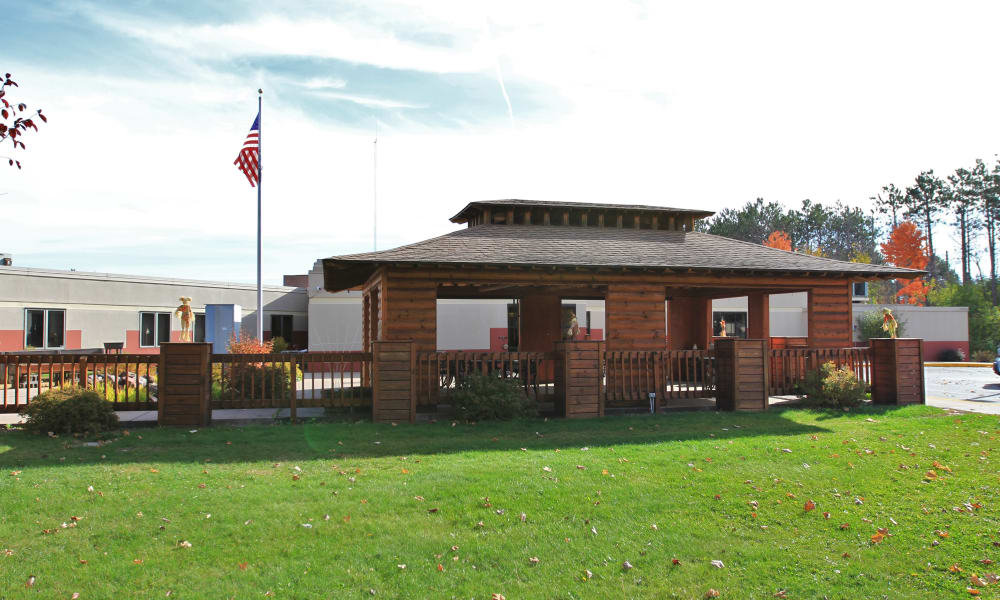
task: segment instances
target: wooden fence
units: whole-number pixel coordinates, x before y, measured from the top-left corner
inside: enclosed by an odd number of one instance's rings
[[[115,410],[153,410],[156,405],[157,385],[156,381],[159,357],[155,355],[135,354],[61,354],[5,353],[0,355],[0,412],[17,412],[40,393],[65,386],[75,385],[93,389],[115,404]]]
[[[870,347],[838,348],[806,348],[772,349],[770,353],[769,393],[773,396],[790,395],[799,393],[799,385],[810,371],[817,371],[825,362],[834,362],[837,367],[846,367],[852,370],[858,379],[871,387],[872,352]]]
[[[555,393],[554,384],[554,370],[557,357],[556,353],[528,352],[481,352],[438,351],[434,352],[418,352],[416,362],[417,405],[422,406],[449,403],[449,398],[465,376],[472,374],[494,375],[498,377],[517,381],[528,397],[540,402],[551,401]]]
[[[211,406],[216,409],[318,407],[372,407],[372,354],[368,352],[311,352],[307,353],[251,354],[211,354]]]
[[[715,356],[713,350],[678,350],[674,351],[605,351],[603,360],[605,377],[604,393],[607,407],[623,407],[648,406],[650,393],[655,393],[658,404],[668,403],[672,400],[702,398],[712,398],[715,394]]]

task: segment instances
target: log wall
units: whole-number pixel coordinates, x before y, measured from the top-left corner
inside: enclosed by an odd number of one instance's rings
[[[848,347],[852,345],[852,320],[851,291],[848,282],[844,281],[834,286],[813,287],[808,290],[808,329],[809,347]]]
[[[435,351],[437,347],[437,284],[430,278],[417,279],[399,276],[394,272],[390,271],[385,274],[382,287],[382,340],[408,340],[413,342],[417,351]]]
[[[211,411],[210,398],[211,384],[210,357],[211,343],[162,343],[160,347],[160,360],[158,369],[157,394],[158,425],[193,427],[209,426],[211,420]]]
[[[716,364],[717,407],[721,410],[746,410],[757,411],[766,410],[768,402],[768,363],[769,353],[767,340],[726,338],[717,340],[715,348]]]
[[[414,349],[415,344],[408,341],[375,341],[373,345],[373,367],[374,375],[373,398],[373,420],[378,423],[390,423],[414,422],[416,413],[416,353]]]
[[[712,321],[711,298],[705,297],[680,297],[674,296],[667,303],[668,326],[667,331],[667,348],[674,350],[701,349],[708,349],[712,336]]]
[[[870,342],[872,353],[872,401],[877,404],[925,404],[925,387],[923,367],[923,340],[914,338],[872,338]]]
[[[665,287],[654,283],[636,284],[623,284],[608,284],[605,303],[606,341],[608,350],[663,350],[666,343],[665,300]]]
[[[603,360],[605,342],[595,341],[565,341],[556,343],[556,351],[561,354],[556,380],[556,388],[562,392],[562,397],[558,400],[562,405],[561,414],[568,418],[590,418],[604,416],[604,394],[602,388],[602,374],[601,364]]]

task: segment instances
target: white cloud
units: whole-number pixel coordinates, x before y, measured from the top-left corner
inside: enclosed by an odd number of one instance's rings
[[[319,256],[370,249],[372,220],[372,139],[369,120],[347,128],[305,113],[288,101],[290,87],[371,108],[373,119],[382,110],[401,109],[399,120],[382,128],[379,141],[379,247],[416,241],[451,230],[447,218],[471,199],[518,197],[559,200],[644,203],[714,209],[742,204],[758,196],[793,204],[806,197],[862,205],[885,183],[907,184],[922,168],[945,172],[1000,151],[999,84],[991,79],[996,5],[841,4],[834,8],[802,4],[604,4],[508,2],[494,4],[414,2],[379,4],[374,15],[349,9],[350,19],[266,16],[249,23],[188,27],[95,11],[99,23],[156,45],[189,74],[185,81],[161,81],[13,64],[25,99],[45,107],[51,122],[28,140],[24,171],[4,177],[2,250],[29,256],[59,249],[71,260],[75,248],[120,247],[125,254],[137,238],[211,246],[214,240],[247,239],[249,278],[227,267],[214,278],[252,279],[255,193],[231,163],[256,111],[254,89],[265,87],[264,144],[265,246],[276,250],[265,266],[272,282],[283,272],[302,272]],[[558,112],[519,117],[514,128],[496,120],[446,129],[415,121],[406,108],[424,106],[400,93],[392,98],[352,93],[348,82],[328,74],[241,77],[216,66],[219,58],[266,56],[324,57],[426,73],[492,72],[499,58],[516,106],[518,89],[554,91],[570,103]],[[492,43],[482,33],[486,18],[492,23]],[[186,264],[175,264],[176,275],[187,275]],[[205,263],[222,261],[207,250]]]

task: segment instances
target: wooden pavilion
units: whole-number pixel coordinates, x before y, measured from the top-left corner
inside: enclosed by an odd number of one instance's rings
[[[377,420],[412,420],[421,381],[419,357],[437,351],[437,299],[516,298],[520,303],[520,352],[559,353],[555,376],[564,413],[570,416],[603,415],[603,397],[613,378],[605,360],[613,353],[664,353],[711,349],[712,345],[712,299],[748,297],[748,339],[765,340],[761,359],[767,366],[770,293],[807,292],[808,346],[813,349],[843,349],[852,346],[852,281],[918,277],[923,272],[887,266],[846,262],[780,250],[695,231],[695,221],[713,215],[710,211],[651,206],[508,200],[470,202],[450,220],[467,227],[442,236],[389,250],[324,258],[325,289],[333,292],[359,286],[363,289],[363,345],[368,352],[381,343],[386,356],[407,357],[411,366],[397,365],[398,374],[381,396],[383,412],[375,408]],[[605,300],[606,341],[593,347],[562,341],[561,302],[563,298]],[[597,391],[574,403],[565,353],[593,352]],[[767,372],[759,384],[767,402]],[[722,356],[712,358],[716,368],[729,363]],[[659,381],[651,389],[670,395]],[[651,366],[650,378],[662,379]],[[377,398],[382,379],[375,380]],[[632,400],[641,404],[646,396]]]

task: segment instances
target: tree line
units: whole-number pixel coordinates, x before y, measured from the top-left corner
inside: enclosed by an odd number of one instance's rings
[[[970,343],[974,351],[992,352],[1000,340],[1000,293],[998,289],[997,241],[1000,218],[1000,159],[991,164],[977,158],[973,165],[957,169],[949,175],[939,176],[932,170],[921,171],[908,186],[885,185],[873,196],[870,210],[847,206],[839,201],[828,204],[803,199],[798,207],[789,208],[780,203],[759,198],[739,208],[724,209],[711,218],[697,223],[700,231],[784,249],[842,260],[916,268],[928,271],[929,277],[913,282],[887,282],[870,285],[870,301],[882,303],[906,302],[910,303],[969,307]],[[941,257],[942,240],[955,233],[959,253],[953,270],[949,254]],[[987,265],[985,272],[981,261],[985,257]]]

